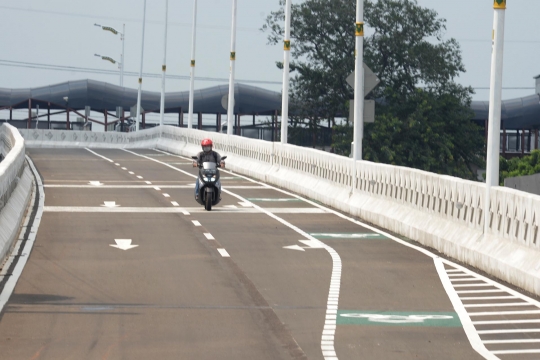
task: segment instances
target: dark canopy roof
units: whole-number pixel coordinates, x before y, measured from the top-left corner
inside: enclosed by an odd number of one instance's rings
[[[505,128],[508,129],[525,129],[540,128],[540,95],[532,95],[526,97],[502,101],[502,109],[501,118]],[[473,101],[471,107],[475,114],[474,120],[479,121],[484,121],[488,119],[489,115],[489,101]]]
[[[115,111],[117,106],[122,106],[124,110],[128,110],[137,103],[137,90],[118,86],[103,82],[92,80],[80,80],[31,89],[6,89],[0,88],[0,108],[12,107],[17,108],[27,108],[29,99],[40,102],[51,103],[51,109],[66,109],[66,102],[63,98],[68,96],[69,108],[76,109],[82,109],[86,106],[90,106],[93,111]],[[268,115],[281,108],[281,93],[243,84],[237,83],[235,87],[235,113],[246,114],[255,114]],[[221,85],[213,87],[194,91],[194,112],[211,113],[225,113],[226,111],[221,105],[223,96],[228,95],[228,85]],[[166,112],[177,112],[181,106],[186,113],[188,109],[189,91],[183,92],[172,92],[166,93]],[[142,91],[141,105],[145,111],[160,111],[160,92]]]

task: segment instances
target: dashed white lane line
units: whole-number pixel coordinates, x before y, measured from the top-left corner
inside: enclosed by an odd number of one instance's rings
[[[144,178],[141,176],[137,176],[137,178],[142,179]]]
[[[167,198],[171,197],[170,196],[169,194],[165,193],[163,193],[163,196]]]
[[[154,187],[155,190],[160,191],[161,191],[161,188],[156,186],[157,187]]]
[[[134,175],[134,172],[130,171],[128,173],[132,175]]]
[[[181,212],[185,215],[191,215],[189,214],[191,213],[186,210],[182,210]]]
[[[220,253],[222,257],[230,257],[230,256],[227,251],[223,248],[219,248],[217,249],[219,253]]]
[[[176,207],[180,206],[179,205],[179,203],[175,201],[171,201],[171,204]]]
[[[125,167],[120,168],[123,170],[127,170],[127,168]]]
[[[152,183],[153,182],[147,181],[145,181],[146,184],[151,185]]]
[[[194,226],[198,226],[196,227],[202,226],[200,222],[195,220],[192,220],[192,224],[193,222]]]
[[[211,233],[204,233],[204,236],[209,240],[215,240],[215,239]]]
[[[120,166],[120,164],[119,163],[115,163],[116,166]]]

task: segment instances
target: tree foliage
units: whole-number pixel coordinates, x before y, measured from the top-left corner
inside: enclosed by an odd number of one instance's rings
[[[471,179],[475,177],[471,165],[483,166],[484,139],[480,129],[471,121],[470,105],[472,90],[456,84],[454,79],[465,71],[459,45],[455,39],[444,40],[445,22],[435,11],[420,7],[416,0],[365,0],[366,35],[364,46],[364,62],[381,78],[381,85],[369,96],[377,100],[375,124],[366,124],[364,134],[363,159],[417,168],[437,173],[448,174]],[[348,101],[353,98],[353,91],[344,80],[354,69],[354,44],[355,0],[307,0],[292,6],[291,29],[292,57],[291,70],[294,74],[291,83],[291,103],[295,105],[296,123],[308,118],[311,123],[348,115]],[[268,16],[262,30],[267,31],[270,45],[283,41],[284,0],[279,0],[281,8]],[[348,129],[334,129],[338,137],[334,143],[336,152],[348,155],[350,147],[343,144],[352,141],[352,132]]]
[[[523,176],[536,174],[540,172],[540,150],[533,150],[530,155],[520,158],[513,158],[507,161],[504,157],[500,157],[499,167],[500,165],[500,175],[499,182],[501,186],[504,185],[504,179],[511,177]]]

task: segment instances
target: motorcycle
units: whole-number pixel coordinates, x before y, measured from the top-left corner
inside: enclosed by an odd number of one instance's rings
[[[213,205],[217,205],[221,200],[221,187],[219,182],[220,178],[220,174],[218,169],[219,165],[213,162],[204,162],[199,165],[195,162],[197,160],[197,156],[191,156],[194,161],[193,165],[199,167],[198,179],[199,183],[198,198],[196,195],[195,199],[198,203],[204,206],[205,210],[211,211]],[[224,160],[228,157],[225,156],[220,159]]]

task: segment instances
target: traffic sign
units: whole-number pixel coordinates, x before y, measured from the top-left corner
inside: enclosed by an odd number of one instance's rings
[[[370,68],[364,63],[363,65],[364,73],[364,97],[368,95],[380,82],[380,80]],[[346,82],[354,89],[355,75],[354,71],[346,78]]]

